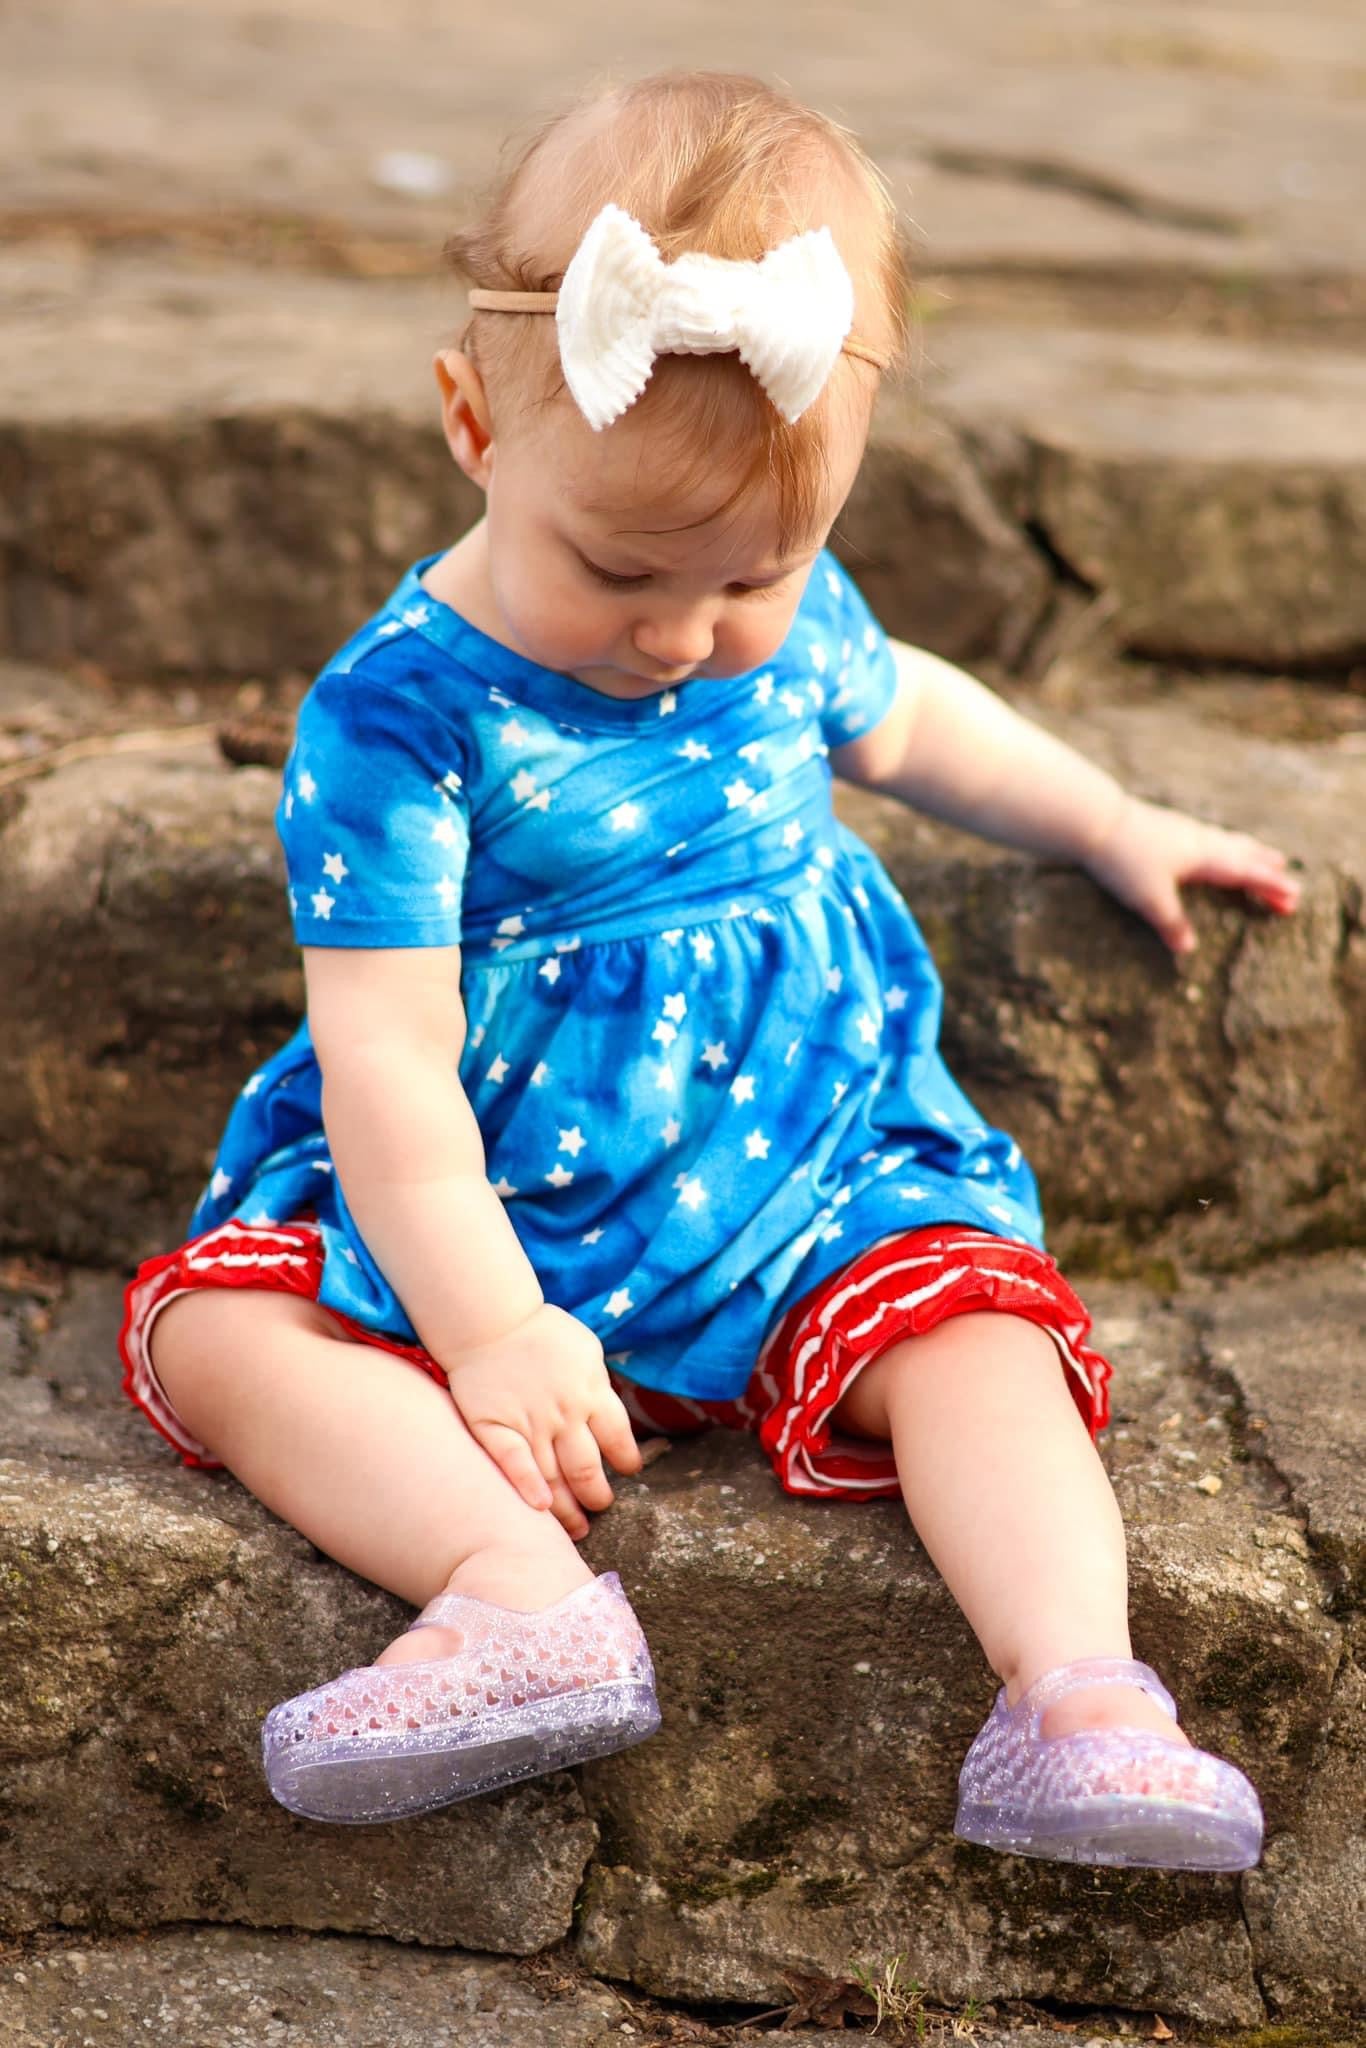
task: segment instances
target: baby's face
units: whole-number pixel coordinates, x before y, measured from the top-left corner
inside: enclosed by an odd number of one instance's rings
[[[717,515],[735,480],[720,461],[684,488],[661,488],[660,461],[646,415],[629,413],[598,434],[569,406],[562,404],[532,430],[495,444],[487,513],[488,577],[502,639],[531,659],[613,697],[641,699],[696,676],[721,678],[741,674],[769,661],[788,634],[812,565],[852,484],[867,431],[851,433],[830,455],[828,483],[815,535],[784,558],[773,507],[762,487]]]

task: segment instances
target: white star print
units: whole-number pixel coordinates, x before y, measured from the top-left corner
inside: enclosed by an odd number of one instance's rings
[[[837,994],[842,986],[843,980],[842,970],[836,966],[827,971],[826,978],[826,988],[828,993]]]
[[[530,1075],[530,1084],[534,1086],[541,1086],[549,1076],[550,1070],[544,1062],[538,1062]]]
[[[522,934],[526,930],[524,918],[519,914],[513,914],[500,920],[497,929],[499,933],[515,936]]]
[[[695,1212],[707,1198],[706,1189],[700,1181],[694,1178],[684,1182],[679,1193],[679,1201]]]
[[[738,808],[750,802],[756,793],[751,786],[741,778],[724,786],[728,809]]]
[[[662,1007],[666,1017],[676,1023],[684,1019],[687,1012],[686,996],[681,992],[675,992],[665,997]]]
[[[418,628],[427,622],[430,616],[429,608],[424,604],[419,604],[406,609],[401,613],[402,623],[410,628]]]
[[[681,940],[683,933],[681,928],[675,928],[661,932],[662,939],[670,945],[675,945]]]
[[[498,1053],[487,1071],[487,1079],[496,1084],[501,1084],[510,1070],[509,1063]]]
[[[509,1199],[515,1196],[518,1192],[517,1188],[510,1183],[505,1176],[500,1176],[499,1180],[492,1184],[493,1192],[501,1199]]]
[[[867,1012],[862,1012],[857,1021],[857,1028],[864,1043],[871,1044],[876,1043],[878,1036],[879,1026]]]
[[[580,1128],[576,1125],[568,1129],[559,1131],[559,1150],[566,1151],[576,1158],[587,1142]]]
[[[448,910],[453,908],[458,899],[459,893],[458,886],[450,876],[444,876],[433,886],[440,898],[443,908]]]
[[[760,1131],[757,1130],[747,1135],[745,1141],[746,1155],[747,1159],[767,1159],[772,1141]]]
[[[800,1038],[794,1038],[790,1043],[785,1056],[784,1064],[790,1066],[800,1050],[802,1042]]]
[[[904,1008],[908,999],[907,992],[898,986],[892,986],[885,991],[885,1004],[887,1011],[896,1012]]]
[[[580,949],[582,943],[581,936],[577,934],[567,940],[555,940],[555,951],[560,954],[573,952]]]
[[[634,1306],[629,1290],[619,1288],[610,1295],[604,1305],[606,1313],[619,1318]]]
[[[766,704],[771,700],[774,690],[774,677],[767,673],[757,679],[754,692],[754,701],[761,705]]]
[[[307,803],[311,803],[317,793],[317,785],[309,772],[305,770],[298,778],[298,794]]]
[[[248,1226],[269,1228],[274,1226],[276,1219],[264,1209],[259,1209],[244,1219]]]
[[[911,1200],[923,1200],[929,1198],[929,1190],[917,1185],[902,1186],[897,1192],[900,1197]]]
[[[558,1189],[571,1184],[574,1178],[574,1173],[557,1163],[551,1172],[547,1173],[544,1178]]]
[[[244,1097],[252,1097],[257,1093],[264,1083],[264,1076],[258,1073],[251,1077],[241,1092]]]
[[[604,1234],[601,1227],[597,1227],[581,1235],[580,1241],[581,1245],[595,1245],[600,1241]]]
[[[667,1047],[675,1041],[678,1035],[676,1026],[661,1019],[655,1026],[651,1035],[653,1039],[659,1042],[662,1046]]]
[[[389,637],[401,631],[403,626],[399,620],[388,619],[378,627],[378,633],[379,637]]]
[[[805,833],[805,828],[799,821],[793,820],[785,826],[782,835],[782,844],[789,849],[795,849],[799,844]]]
[[[677,708],[677,693],[673,690],[666,690],[659,699],[659,713],[661,717],[674,713]]]
[[[865,628],[863,641],[864,649],[870,653],[876,651],[878,644],[878,635],[876,629],[871,625]]]
[[[453,820],[444,815],[433,828],[431,835],[432,841],[449,847],[458,843],[460,835]]]
[[[997,1220],[1008,1224],[1013,1220],[1011,1212],[1008,1208],[998,1204],[988,1205],[988,1213]]]
[[[832,1107],[838,1107],[848,1089],[848,1082],[840,1081],[835,1083],[832,1099]]]
[[[681,757],[693,762],[705,760],[709,761],[713,758],[710,750],[705,744],[690,737],[677,751]]]
[[[805,718],[807,709],[804,699],[792,690],[784,689],[779,696],[779,701],[793,718]]]
[[[292,792],[286,792],[284,800],[284,808],[286,819],[292,819],[294,808],[294,797]]]
[[[547,812],[554,792],[549,789],[544,789],[528,799],[525,808],[540,810],[543,814]]]
[[[526,744],[532,736],[515,717],[500,727],[500,735],[505,744],[519,746]]]
[[[613,831],[634,830],[640,815],[639,807],[628,801],[617,805],[608,815]]]
[[[513,797],[522,803],[536,792],[537,784],[535,776],[527,769],[518,771],[509,784]]]
[[[311,899],[314,915],[325,921],[330,920],[330,915],[336,899],[329,894],[326,890],[322,889],[312,894]]]
[[[211,1196],[216,1200],[220,1199],[228,1193],[233,1184],[233,1179],[219,1168],[214,1174],[210,1186]]]
[[[459,793],[463,787],[462,777],[454,771],[448,771],[439,784],[435,785],[438,792],[444,790],[454,793]]]
[[[676,1118],[670,1118],[666,1123],[660,1134],[665,1144],[671,1147],[680,1141],[681,1135],[681,1125]]]
[[[674,1093],[678,1087],[675,1075],[669,1066],[663,1065],[657,1069],[656,1086],[658,1091]]]
[[[885,1176],[899,1169],[904,1162],[906,1154],[893,1154],[886,1157],[880,1161],[877,1169],[880,1176]]]
[[[490,687],[488,694],[488,699],[490,703],[502,708],[513,709],[513,700],[496,688]]]
[[[481,1023],[475,1030],[471,1036],[470,1041],[471,1048],[477,1050],[482,1044],[486,1035],[487,1026]]]
[[[818,643],[811,643],[809,650],[809,655],[812,665],[817,671],[822,673],[826,670],[828,658],[824,646]]]
[[[315,1160],[310,1162],[311,1169],[329,1175],[333,1172],[332,1162],[325,1160]]]
[[[834,570],[827,566],[824,572],[826,584],[831,595],[840,598],[842,594],[842,587],[839,577]]]
[[[724,1065],[729,1064],[729,1058],[724,1041],[704,1044],[701,1060],[715,1071]]]
[[[816,851],[814,858],[818,864],[828,870],[834,867],[835,861],[835,854],[829,846],[821,846]]]
[[[666,850],[665,857],[670,859],[674,857],[686,848],[688,842],[677,842]]]
[[[755,740],[740,746],[737,750],[738,756],[752,765],[756,764],[764,750],[764,741]]]
[[[1021,1164],[1021,1153],[1018,1144],[1012,1142],[1006,1161],[1007,1169],[1013,1172]]]
[[[837,1222],[832,1224],[820,1233],[823,1242],[830,1243],[840,1238],[844,1235],[842,1225]]]
[[[552,956],[547,958],[538,970],[539,975],[553,985],[560,977],[562,971],[559,959]]]
[[[752,1077],[740,1074],[732,1083],[729,1092],[738,1105],[754,1100],[755,1083]]]
[[[690,941],[695,959],[699,965],[711,965],[714,959],[715,941],[709,933],[698,932],[693,934]]]

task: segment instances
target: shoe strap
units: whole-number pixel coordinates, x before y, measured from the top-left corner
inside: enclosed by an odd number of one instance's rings
[[[1117,1658],[1093,1658],[1079,1660],[1045,1673],[1021,1696],[1014,1712],[1027,1711],[1036,1727],[1044,1712],[1057,1701],[1078,1690],[1108,1685],[1122,1685],[1142,1690],[1154,1698],[1175,1721],[1180,1721],[1175,1702],[1152,1668],[1141,1662]]]
[[[569,1602],[582,1599],[586,1595],[602,1596],[620,1592],[620,1580],[615,1572],[600,1575],[583,1586],[573,1589],[558,1601],[546,1607],[532,1610],[510,1609],[474,1596],[444,1592],[433,1597],[410,1623],[407,1632],[424,1627],[435,1626],[457,1629],[470,1624],[472,1608],[481,1614],[511,1615],[529,1624],[535,1624],[565,1607]]]

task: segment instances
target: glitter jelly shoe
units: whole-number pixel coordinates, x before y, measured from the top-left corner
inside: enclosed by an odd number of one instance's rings
[[[465,1595],[442,1593],[427,1604],[410,1627],[441,1626],[462,1637],[459,1654],[438,1660],[350,1669],[329,1683],[273,1707],[262,1726],[263,1761],[271,1792],[282,1805],[307,1818],[342,1823],[386,1821],[423,1813],[515,1782],[624,1748],[654,1733],[660,1719],[648,1646],[616,1573],[606,1573],[538,1612],[515,1611]]]
[[[1045,1739],[1040,1728],[1044,1711],[1067,1694],[1086,1687],[1119,1684],[1144,1690],[1177,1720],[1175,1704],[1152,1670],[1142,1663],[1110,1658],[1083,1660],[1044,1674],[1009,1708],[1004,1689],[962,1765],[956,1836],[998,1850],[1047,1859],[1129,1867],[1230,1871],[1252,1868],[1260,1856],[1263,1822],[1257,1794],[1242,1773],[1229,1763],[1150,1731],[1110,1726]]]

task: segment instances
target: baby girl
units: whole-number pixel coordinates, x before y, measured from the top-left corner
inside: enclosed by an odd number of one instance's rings
[[[1088,872],[1182,953],[1193,945],[1181,885],[1212,882],[1286,914],[1297,893],[1276,850],[1135,798],[949,663],[887,639],[825,544],[859,468],[882,375],[904,354],[908,291],[892,206],[869,160],[841,128],[754,80],[707,74],[663,77],[595,96],[538,133],[451,256],[473,287],[468,329],[436,362],[446,443],[487,500],[483,518],[444,551],[412,566],[388,601],[326,665],[303,703],[278,815],[307,987],[307,1020],[242,1090],[184,1247],[144,1265],[127,1293],[126,1387],[189,1465],[224,1467],[323,1551],[422,1611],[376,1659],[272,1710],[263,1735],[270,1789],[298,1814],[351,1823],[421,1812],[643,1739],[659,1724],[649,1651],[615,1574],[593,1575],[575,1545],[640,1459],[634,1430],[752,1429],[789,1493],[850,1501],[898,1494],[1002,1685],[960,1777],[959,1835],[1019,1853],[1084,1861],[1235,1870],[1257,1861],[1262,1815],[1244,1776],[1186,1742],[1167,1691],[1129,1645],[1124,1532],[1094,1440],[1107,1421],[1107,1378],[1084,1307],[1044,1251],[1035,1182],[1015,1142],[983,1121],[939,1057],[940,984],[911,912],[876,858],[832,811],[833,775]]]

